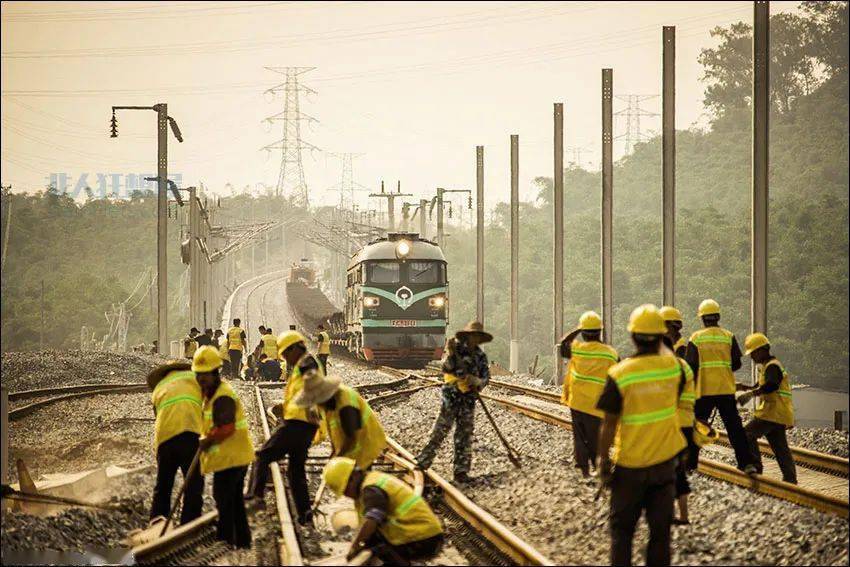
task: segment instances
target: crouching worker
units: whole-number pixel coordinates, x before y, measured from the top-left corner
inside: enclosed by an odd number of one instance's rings
[[[147,383],[152,392],[152,399],[155,415],[155,440],[157,467],[157,475],[150,515],[151,519],[161,516],[169,518],[171,510],[171,499],[175,476],[179,468],[182,472],[186,486],[180,522],[184,524],[200,516],[202,511],[202,500],[204,485],[203,476],[196,469],[189,474],[191,465],[198,450],[200,435],[202,431],[202,393],[188,362],[177,362],[160,366],[151,371],[147,378]]]
[[[362,470],[368,469],[384,450],[387,444],[384,430],[378,418],[369,405],[356,390],[340,383],[339,377],[325,376],[321,373],[312,373],[309,378],[305,377],[303,388],[294,400],[295,405],[305,408],[317,406],[322,417],[324,430],[330,438],[334,456],[349,457],[355,461],[358,468]]]
[[[213,473],[213,495],[218,511],[217,538],[239,548],[249,548],[251,544],[251,534],[243,499],[243,488],[247,467],[254,459],[254,452],[242,403],[228,381],[220,377],[221,358],[217,349],[210,346],[203,346],[195,354],[192,366],[203,393],[203,424],[205,435],[200,441],[201,454],[200,460],[202,474]]]
[[[421,560],[433,557],[439,552],[444,539],[442,526],[425,500],[414,492],[413,488],[395,477],[381,472],[365,472],[357,468],[354,459],[337,457],[330,460],[323,472],[323,478],[329,488],[339,496],[346,496],[354,500],[360,523],[359,528],[347,555],[349,561],[366,548],[388,565],[409,565],[412,560]]]

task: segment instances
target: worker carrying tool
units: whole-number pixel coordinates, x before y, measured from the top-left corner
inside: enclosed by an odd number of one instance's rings
[[[572,420],[574,459],[575,467],[579,469],[584,477],[590,477],[589,467],[595,465],[599,428],[603,412],[595,407],[603,389],[609,368],[620,360],[615,348],[601,342],[601,333],[603,326],[602,318],[594,311],[588,311],[580,316],[578,327],[564,336],[560,342],[560,355],[570,360],[563,383],[561,403],[569,406]]]
[[[147,385],[151,389],[155,418],[154,446],[156,451],[157,473],[150,514],[151,519],[161,516],[168,519],[171,513],[171,499],[175,476],[179,468],[183,475],[185,486],[181,523],[190,522],[201,515],[204,484],[203,476],[196,471],[190,475],[191,464],[199,446],[199,438],[203,430],[202,411],[202,392],[189,363],[178,362],[157,366],[147,375]]]
[[[230,361],[231,379],[240,379],[242,358],[247,338],[245,331],[240,326],[241,320],[237,318],[233,318],[233,325],[228,331],[226,336],[228,353]]]
[[[313,373],[311,377],[304,379],[303,388],[294,401],[297,406],[304,408],[317,407],[322,418],[323,431],[329,436],[333,450],[333,456],[347,457],[353,459],[360,470],[367,470],[386,448],[387,444],[385,433],[378,418],[369,405],[356,390],[340,383],[340,379],[333,376],[326,376],[321,373]]]
[[[330,354],[330,347],[331,343],[329,334],[325,330],[324,324],[319,324],[317,328],[316,340],[317,344],[317,357],[322,366],[323,372],[327,373],[327,361]]]
[[[699,305],[698,314],[705,326],[691,335],[686,351],[686,360],[694,372],[696,388],[695,419],[708,423],[715,407],[725,427],[729,441],[734,450],[738,469],[750,474],[756,473],[756,468],[751,462],[749,447],[735,400],[736,384],[734,374],[741,366],[742,353],[734,334],[720,326],[720,305],[712,299],[706,299]]]
[[[676,468],[675,495],[679,513],[678,517],[674,517],[672,521],[674,525],[689,525],[688,496],[691,492],[688,474],[697,468],[698,448],[694,441],[694,406],[696,397],[693,371],[683,358],[686,348],[685,342],[681,334],[683,324],[681,312],[673,306],[663,306],[659,311],[664,321],[666,328],[666,333],[663,339],[664,345],[677,356],[684,371],[686,379],[684,389],[679,399],[677,415],[680,429],[688,445],[679,456]]]
[[[319,418],[317,412],[296,405],[293,400],[301,392],[305,379],[315,378],[316,373],[323,376],[319,363],[307,350],[305,337],[297,331],[290,330],[280,335],[277,344],[279,356],[286,361],[291,371],[284,389],[283,412],[283,422],[256,453],[257,460],[254,466],[252,489],[246,499],[253,501],[251,506],[260,509],[265,506],[264,497],[270,464],[288,456],[287,473],[290,487],[292,491],[299,523],[306,526],[312,519],[312,513],[305,467],[308,451],[318,428]]]
[[[203,394],[203,419],[204,437],[199,441],[201,474],[213,473],[213,496],[218,510],[217,539],[239,548],[249,548],[251,544],[251,534],[243,499],[243,487],[248,465],[255,459],[244,408],[240,399],[228,381],[220,377],[222,362],[217,349],[211,346],[204,346],[197,350],[191,367]]]
[[[632,544],[636,525],[644,509],[650,533],[645,557],[647,565],[670,565],[670,528],[673,515],[674,486],[677,457],[687,444],[679,428],[678,406],[686,384],[686,372],[681,361],[662,347],[662,338],[667,331],[658,307],[647,303],[631,312],[628,328],[637,353],[610,368],[597,407],[605,413],[600,431],[598,472],[602,486],[610,485],[611,491],[609,519],[611,536],[610,565],[632,565]],[[613,442],[614,454],[608,457]]]
[[[193,326],[189,332],[187,336],[183,340],[183,345],[184,357],[191,360],[198,346],[197,342],[197,338],[199,334],[199,330]]]
[[[769,339],[763,333],[753,333],[745,338],[745,354],[750,356],[757,366],[758,376],[758,385],[752,388],[740,387],[747,390],[738,397],[738,403],[744,405],[755,396],[760,397],[753,418],[745,427],[752,459],[758,473],[762,474],[763,468],[758,439],[762,436],[766,437],[780,468],[785,482],[796,484],[797,479],[794,459],[788,445],[786,430],[794,427],[794,412],[790,380],[784,366],[771,352]]]
[[[416,459],[418,466],[424,470],[430,467],[443,440],[454,425],[454,480],[459,483],[468,482],[472,455],[472,439],[474,427],[474,412],[478,393],[488,384],[490,377],[488,360],[480,345],[492,341],[492,335],[484,331],[483,326],[480,322],[474,321],[469,323],[452,338],[448,342],[442,365],[444,376],[444,384],[442,388],[442,403],[429,440]]]
[[[435,556],[441,549],[444,539],[442,525],[426,501],[414,492],[413,488],[394,476],[380,472],[365,472],[357,467],[353,458],[335,457],[330,460],[323,471],[323,480],[335,494],[353,499],[361,523],[347,554],[349,561],[366,548],[388,565],[410,565],[411,560],[426,560]]]

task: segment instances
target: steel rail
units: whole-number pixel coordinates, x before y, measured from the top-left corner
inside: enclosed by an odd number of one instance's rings
[[[850,476],[850,459],[797,446],[790,446],[791,451],[796,463],[817,470],[837,476],[846,477]],[[527,386],[491,379],[490,384],[494,386],[553,403],[561,403],[561,397],[559,393]],[[759,439],[760,450],[763,455],[774,456],[773,451],[765,440]],[[724,431],[720,431],[719,443],[731,448],[727,435]]]
[[[110,387],[73,392],[56,396],[35,402],[10,410],[8,414],[9,421],[15,421],[31,414],[40,409],[57,402],[71,399],[99,395],[130,393],[141,392],[149,390],[147,384],[136,384],[134,385],[125,385],[121,387]]]
[[[701,456],[698,470],[707,476],[728,482],[788,501],[847,519],[850,514],[850,505],[846,499],[841,499],[806,488],[759,474],[748,475],[731,466]],[[572,430],[571,420],[564,416],[502,397],[481,393],[481,397],[499,404],[514,412],[566,429]],[[435,379],[412,373],[409,375],[430,382],[439,382]]]
[[[66,386],[51,388],[44,388],[11,392],[9,394],[9,401],[14,401],[57,394],[71,393],[76,392],[86,392],[94,390],[107,389],[121,389],[136,386],[147,386],[143,383],[104,383],[102,384],[90,383],[71,386]]]

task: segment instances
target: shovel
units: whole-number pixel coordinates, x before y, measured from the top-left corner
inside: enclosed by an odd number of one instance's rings
[[[497,426],[486,405],[480,395],[476,395],[476,396],[484,411],[486,416],[507,452],[507,457],[516,468],[521,468],[521,464],[518,455],[508,443]]]

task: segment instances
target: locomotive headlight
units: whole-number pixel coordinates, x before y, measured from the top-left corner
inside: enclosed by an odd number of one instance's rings
[[[411,246],[409,242],[403,240],[398,243],[396,250],[396,253],[399,258],[404,258],[409,255],[411,250]]]
[[[369,308],[373,308],[379,306],[380,302],[378,297],[371,296],[367,296],[363,298],[363,306]]]
[[[429,299],[429,306],[433,308],[441,308],[445,306],[446,300],[445,296],[434,296]]]

